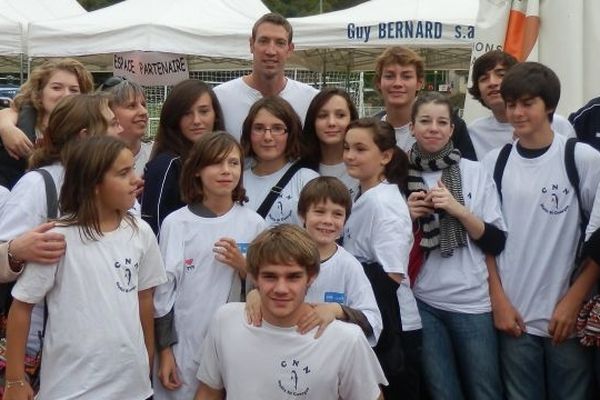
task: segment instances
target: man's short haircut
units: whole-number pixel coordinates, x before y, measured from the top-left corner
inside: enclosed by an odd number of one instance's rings
[[[325,202],[329,200],[333,203],[342,207],[345,209],[345,220],[347,220],[350,214],[352,206],[352,201],[350,193],[346,186],[337,177],[322,176],[313,179],[307,183],[301,191],[298,203],[298,215],[304,219],[311,206]]]
[[[413,65],[415,66],[416,74],[418,79],[421,80],[424,78],[424,60],[420,55],[411,49],[403,46],[393,46],[395,47],[390,47],[385,50],[377,57],[376,61],[374,82],[377,85],[381,80],[384,68],[389,65],[397,64],[402,66]]]
[[[503,66],[507,71],[519,62],[517,59],[508,53],[501,50],[492,50],[478,57],[473,65],[472,72],[472,84],[468,91],[474,99],[479,101],[484,107],[489,108],[481,99],[481,93],[478,86],[478,82],[480,78],[498,65]]]
[[[513,66],[503,79],[500,90],[502,97],[505,102],[513,102],[523,98],[529,98],[540,97],[545,104],[547,110],[551,110],[548,114],[549,121],[552,122],[554,112],[559,102],[561,89],[560,85],[560,81],[556,74],[549,67],[537,62],[524,62]]]
[[[311,277],[318,274],[320,266],[320,256],[316,243],[308,234],[305,230],[296,225],[288,224],[282,224],[268,228],[256,237],[250,244],[246,258],[248,271],[255,279],[258,277],[261,267],[269,264],[274,265],[287,265],[296,264],[306,269],[307,274]]]
[[[288,34],[288,44],[292,43],[293,35],[293,30],[292,26],[286,18],[280,14],[271,12],[263,15],[257,20],[253,26],[252,31],[252,42],[255,42],[258,28],[261,24],[266,23],[270,23],[276,25],[281,26],[285,29]]]

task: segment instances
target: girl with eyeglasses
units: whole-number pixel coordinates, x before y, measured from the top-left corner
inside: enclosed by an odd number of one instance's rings
[[[246,157],[250,158],[251,162],[244,171],[244,179],[249,201],[248,206],[263,216],[269,225],[275,225],[283,223],[292,223],[300,225],[296,210],[300,193],[305,184],[319,174],[307,168],[302,168],[297,162],[301,155],[300,137],[302,130],[300,119],[289,103],[280,97],[273,96],[260,99],[252,106],[243,124],[241,142]]]

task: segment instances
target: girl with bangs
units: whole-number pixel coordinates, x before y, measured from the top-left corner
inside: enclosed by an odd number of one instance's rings
[[[205,133],[223,129],[223,118],[220,105],[214,92],[207,84],[198,80],[190,79],[181,82],[174,87],[167,97],[161,111],[159,126],[150,158],[144,170],[145,183],[141,201],[142,216],[150,225],[157,236],[162,223],[166,216],[185,205],[180,193],[179,185],[182,167],[194,143]]]
[[[308,168],[302,168],[302,163],[298,161],[302,155],[300,139],[302,128],[300,119],[290,104],[285,100],[277,96],[261,98],[252,106],[243,124],[241,144],[246,156],[251,158],[248,168],[243,172],[249,200],[248,206],[264,218],[270,226],[283,223],[292,223],[301,225],[297,215],[297,205],[301,190],[307,182],[319,175]]]
[[[348,175],[343,159],[344,141],[346,130],[350,122],[358,119],[358,112],[348,93],[344,89],[333,87],[323,88],[315,97],[310,104],[307,112],[303,130],[302,140],[305,147],[305,153],[303,160],[306,166],[324,176],[331,176],[340,179],[348,189],[353,198],[358,191],[358,181]]]
[[[243,205],[247,200],[242,180],[242,166],[244,162],[242,149],[233,136],[224,132],[203,134],[191,149],[182,171],[181,184],[182,198],[188,205],[173,212],[163,220],[160,237],[160,248],[167,272],[168,282],[158,288],[155,295],[155,312],[159,353],[159,362],[155,371],[155,399],[192,399],[199,383],[196,376],[201,358],[202,344],[210,322],[217,308],[227,302],[240,300],[242,289],[241,280],[246,274],[245,250],[249,242],[266,227],[264,220],[256,213]]]
[[[153,288],[166,280],[156,239],[147,224],[128,213],[134,202],[136,189],[140,179],[134,172],[133,155],[123,142],[114,137],[100,136],[84,140],[66,159],[65,177],[60,196],[60,209],[64,217],[58,220],[55,231],[64,235],[68,250],[58,263],[50,266],[30,262],[12,292],[15,299],[10,311],[7,332],[7,350],[6,399],[32,399],[33,392],[24,374],[24,359],[29,322],[34,305],[45,299],[48,309],[43,348],[39,398],[50,399],[83,397],[88,398],[111,398],[146,399],[152,394],[149,365],[153,355]]]

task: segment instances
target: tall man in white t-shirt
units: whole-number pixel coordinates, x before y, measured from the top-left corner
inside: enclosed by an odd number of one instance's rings
[[[500,91],[506,107],[506,116],[517,138],[510,151],[499,185],[502,196],[502,209],[508,229],[505,249],[497,258],[497,274],[490,270],[489,284],[495,325],[501,331],[499,336],[501,368],[508,399],[594,399],[592,372],[592,353],[581,346],[574,334],[576,318],[584,300],[600,276],[600,268],[594,263],[585,263],[578,275],[574,275],[574,263],[579,238],[581,217],[576,193],[568,178],[565,165],[565,149],[567,138],[554,132],[551,123],[560,95],[560,83],[555,73],[540,63],[527,62],[515,65],[504,77]],[[581,208],[589,213],[600,181],[600,154],[587,144],[576,143],[573,159],[580,179]],[[489,172],[493,174],[500,150],[491,150],[483,161]]]
[[[507,118],[505,104],[500,92],[500,87],[504,76],[518,61],[515,57],[501,50],[492,50],[477,58],[473,66],[472,83],[468,90],[472,97],[491,111],[492,115],[479,118],[471,122],[468,126],[468,131],[478,160],[482,160],[489,151],[501,147],[514,140],[513,128]],[[575,135],[575,131],[567,119],[554,113],[551,125],[554,132],[571,137]]]
[[[263,320],[261,328],[247,322],[243,303],[228,303],[217,311],[203,345],[203,355],[197,377],[201,382],[195,400],[224,399],[227,393],[227,400],[254,399],[299,398],[307,400],[374,400],[382,398],[379,385],[387,383],[378,361],[360,328],[356,325],[334,320],[317,340],[313,332],[304,335],[297,332],[297,325],[305,310],[304,298],[307,290],[319,271],[320,257],[316,243],[304,230],[294,225],[281,224],[262,232],[251,244],[247,254],[247,268],[255,282],[260,295]]]
[[[252,104],[262,97],[279,95],[290,103],[303,123],[309,104],[318,91],[309,85],[285,77],[285,64],[288,58],[292,55],[294,48],[292,41],[293,33],[291,24],[282,15],[275,13],[268,13],[259,18],[253,27],[251,36],[249,40],[251,52],[253,56],[252,72],[248,75],[221,84],[214,89],[222,109],[225,121],[225,129],[239,140],[241,136],[243,122]]]

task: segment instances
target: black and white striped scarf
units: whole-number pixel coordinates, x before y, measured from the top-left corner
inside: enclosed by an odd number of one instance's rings
[[[437,171],[442,170],[442,181],[452,195],[460,204],[464,205],[464,200],[462,192],[462,182],[459,165],[461,154],[458,149],[454,149],[451,141],[446,146],[438,152],[434,154],[421,153],[416,142],[409,153],[410,165],[407,184],[409,192],[429,191],[422,177],[422,172]],[[441,257],[451,257],[455,248],[467,245],[466,229],[456,218],[440,210],[438,221],[433,214],[420,218],[423,234],[419,245],[427,252],[440,246]]]

